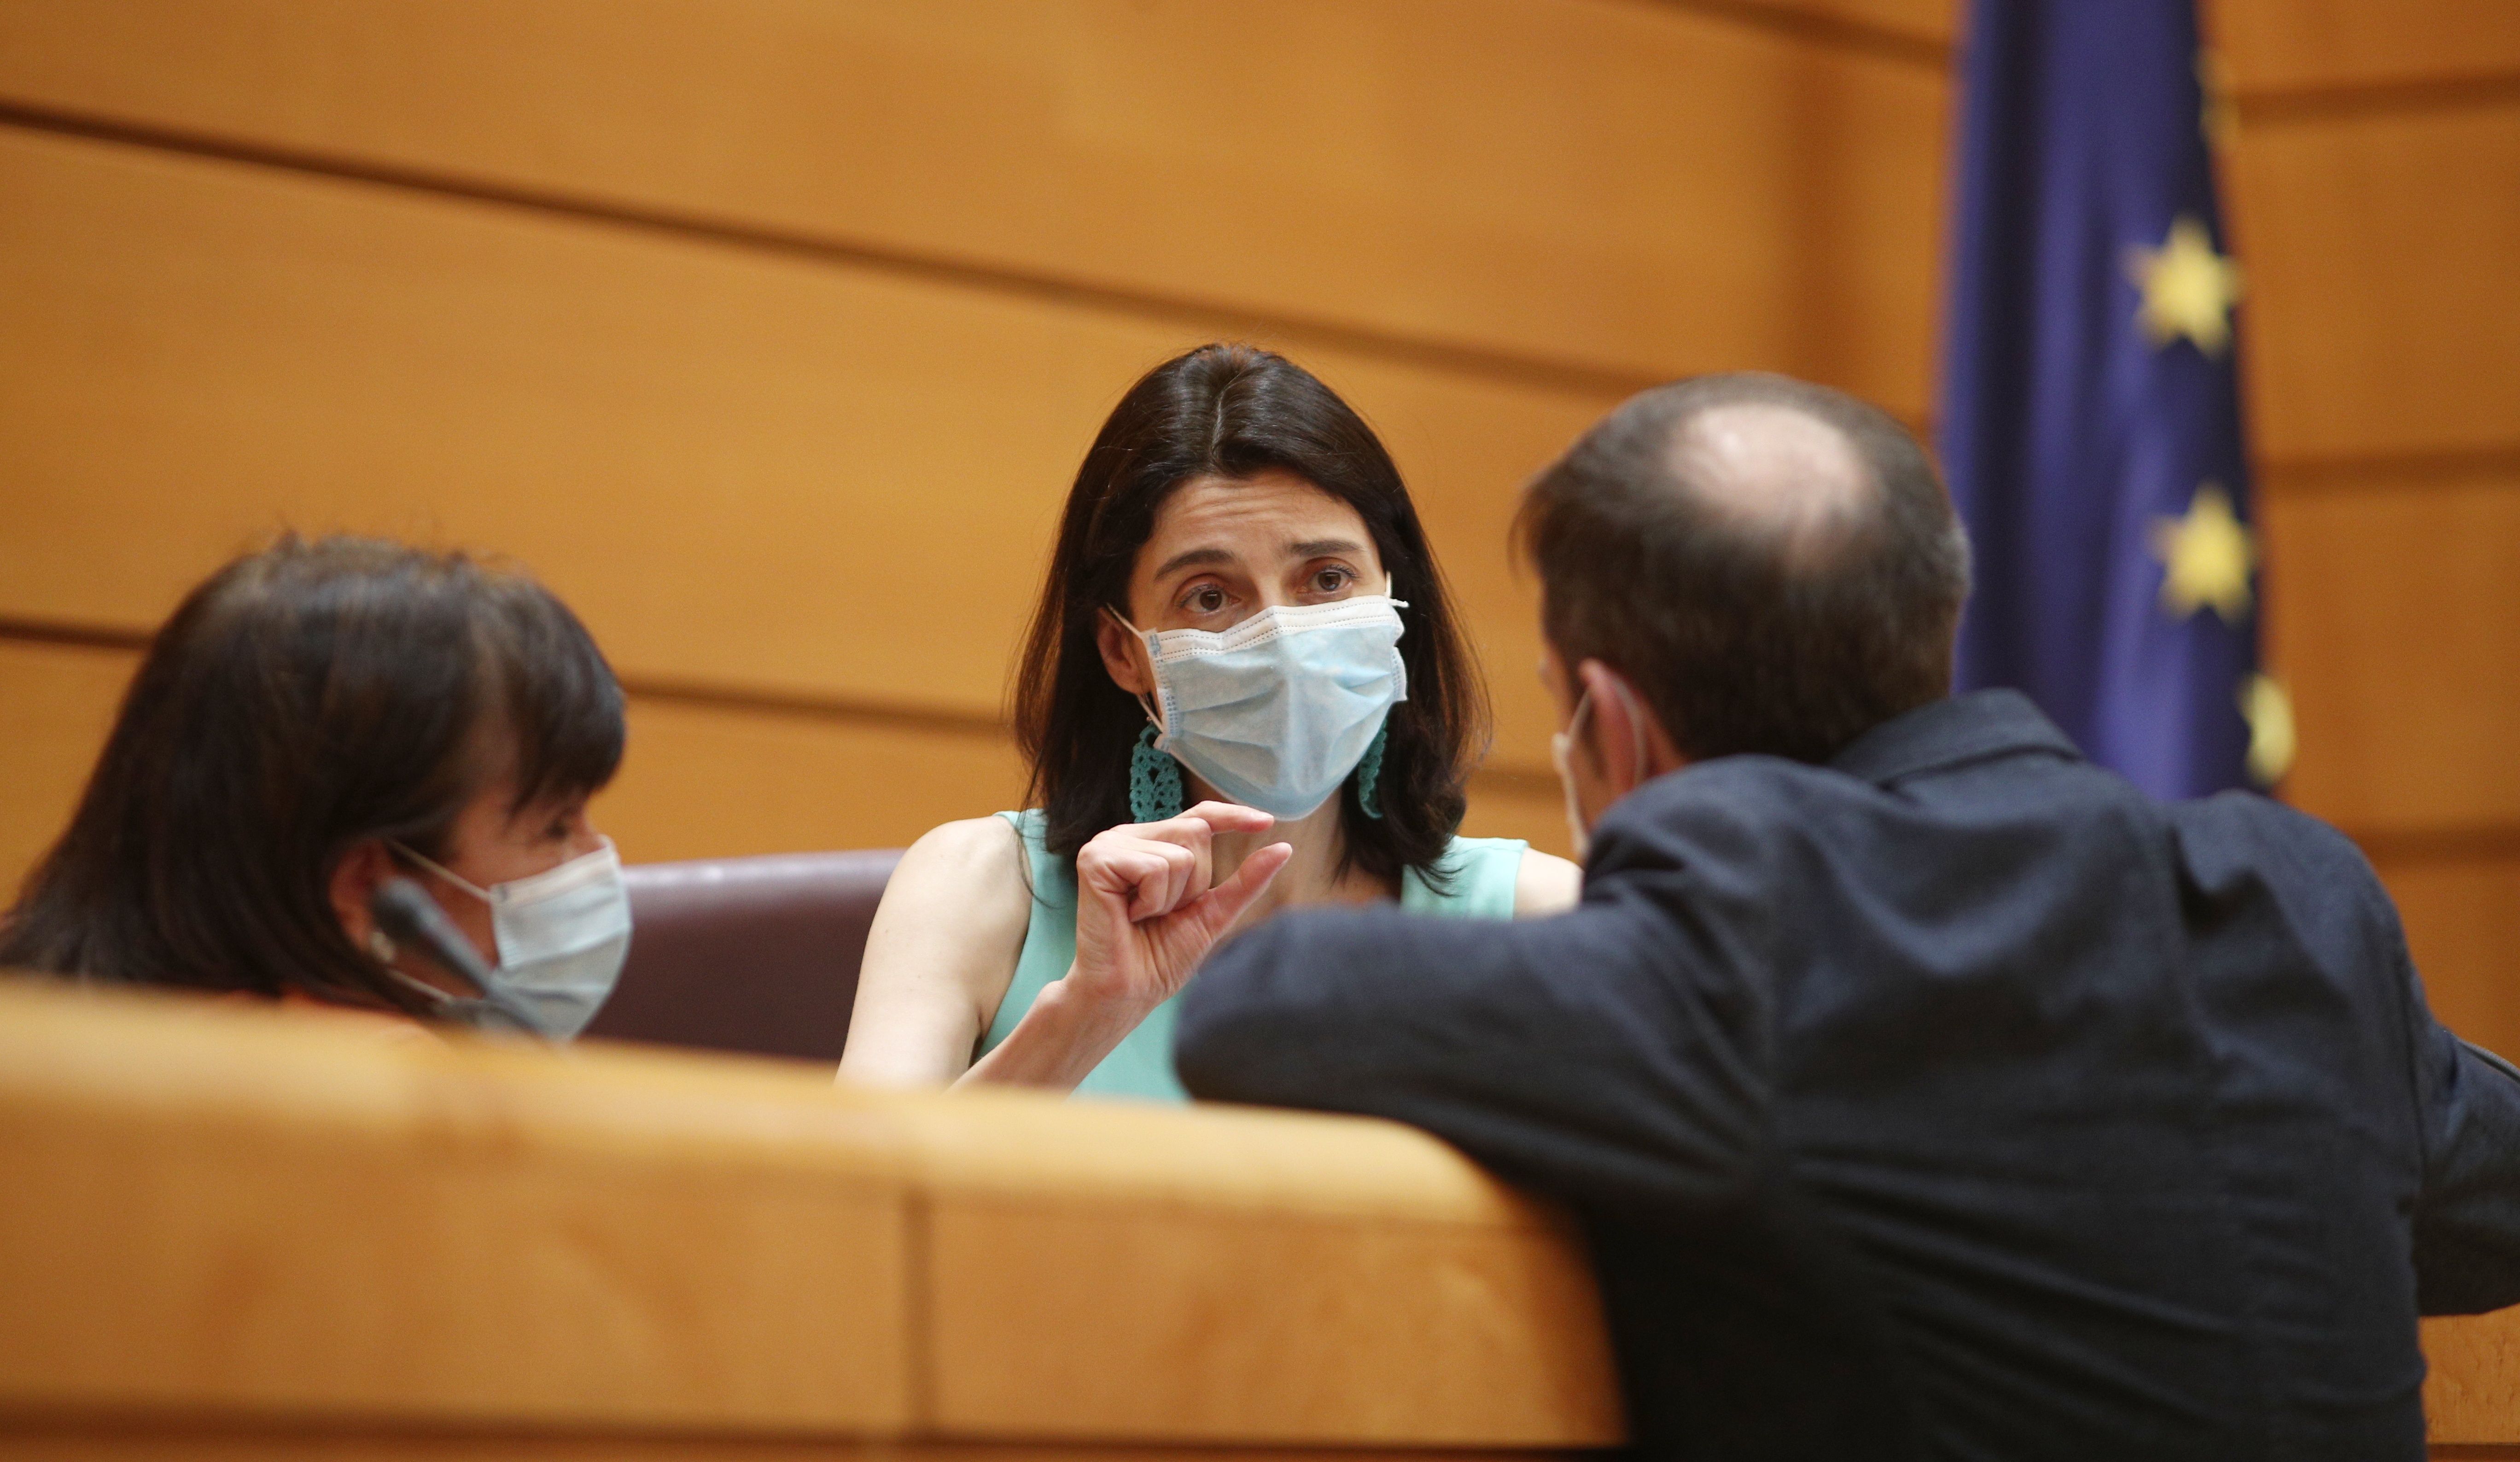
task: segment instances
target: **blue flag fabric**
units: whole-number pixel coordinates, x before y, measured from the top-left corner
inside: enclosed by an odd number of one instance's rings
[[[1976,0],[1965,44],[1961,190],[1950,288],[1941,434],[1944,467],[1975,547],[1977,587],[1963,621],[1958,672],[1961,688],[2009,686],[2027,692],[2094,758],[2159,797],[2183,797],[2274,780],[2288,753],[2289,719],[2272,683],[2257,677],[2258,600],[2233,332],[2238,284],[2218,207],[2194,0]]]

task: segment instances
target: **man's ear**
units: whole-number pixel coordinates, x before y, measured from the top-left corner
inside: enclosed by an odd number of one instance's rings
[[[1149,695],[1154,688],[1144,661],[1144,642],[1107,611],[1098,614],[1097,644],[1107,674],[1120,688],[1134,695]]]
[[[1598,659],[1586,659],[1576,668],[1580,689],[1589,693],[1592,751],[1597,765],[1613,783],[1632,789],[1654,777],[1686,766],[1687,761],[1643,696],[1618,672]]]
[[[370,839],[354,846],[336,863],[330,877],[328,891],[334,910],[353,948],[366,952],[375,926],[369,904],[376,891],[398,872],[382,839]]]

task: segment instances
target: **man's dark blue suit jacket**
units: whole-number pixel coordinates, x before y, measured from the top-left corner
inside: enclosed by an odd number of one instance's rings
[[[2351,843],[2324,824],[2249,794],[2165,806],[2092,765],[2023,698],[2001,690],[1934,703],[1873,730],[1823,768],[1748,755],[1696,764],[1624,798],[1598,826],[1579,909],[1507,927],[1357,909],[1289,913],[1218,951],[1183,997],[1176,1061],[1197,1096],[1388,1116],[1431,1130],[1515,1182],[1568,1203],[1589,1231],[1623,1369],[1633,1436],[1650,1455],[1698,1458],[2408,1459],[2423,1455],[2416,1315],[2520,1303],[2520,1079],[2443,1031],[2429,1014],[2389,900]]]

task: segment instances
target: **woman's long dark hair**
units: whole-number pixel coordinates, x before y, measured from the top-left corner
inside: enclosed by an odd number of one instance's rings
[[[1408,675],[1408,699],[1392,708],[1377,790],[1381,819],[1365,816],[1352,775],[1341,794],[1342,870],[1351,865],[1393,880],[1408,866],[1441,883],[1439,863],[1464,813],[1463,781],[1486,740],[1486,703],[1474,665],[1458,631],[1445,587],[1399,471],[1371,428],[1345,402],[1310,374],[1276,353],[1243,344],[1210,344],[1164,363],[1138,381],[1115,408],[1083,461],[1065,509],[1048,579],[1029,630],[1016,689],[1016,727],[1031,772],[1031,798],[1045,812],[1048,849],[1066,859],[1103,829],[1130,820],[1128,765],[1146,716],[1139,701],[1112,682],[1097,647],[1098,622],[1105,606],[1128,614],[1128,586],[1162,504],[1183,483],[1202,476],[1241,480],[1274,469],[1290,473],[1355,509],[1408,606],[1399,645]]]
[[[310,543],[292,536],[225,567],[194,591],[154,638],[67,832],[33,873],[0,928],[0,963],[87,978],[276,995],[292,989],[339,1002],[422,1012],[422,1000],[348,940],[329,896],[338,861],[366,839],[395,838],[435,857],[456,815],[493,776],[514,765],[518,809],[543,797],[593,791],[610,780],[624,747],[623,698],[613,675],[581,624],[554,596],[523,575],[388,542],[337,536]]]

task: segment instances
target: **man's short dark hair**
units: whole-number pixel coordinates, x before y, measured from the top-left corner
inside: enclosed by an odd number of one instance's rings
[[[1682,753],[1693,760],[1757,752],[1821,763],[1869,728],[1950,692],[1956,628],[1970,577],[1967,542],[1944,486],[1917,441],[1889,415],[1840,392],[1779,376],[1745,373],[1701,377],[1642,392],[1595,426],[1531,484],[1517,521],[1517,539],[1544,580],[1544,632],[1569,671],[1589,657],[1618,670],[1642,692]],[[1778,408],[1818,421],[1843,442],[1855,481],[1794,484],[1783,511],[1749,507],[1698,437],[1707,414],[1728,407]]]

